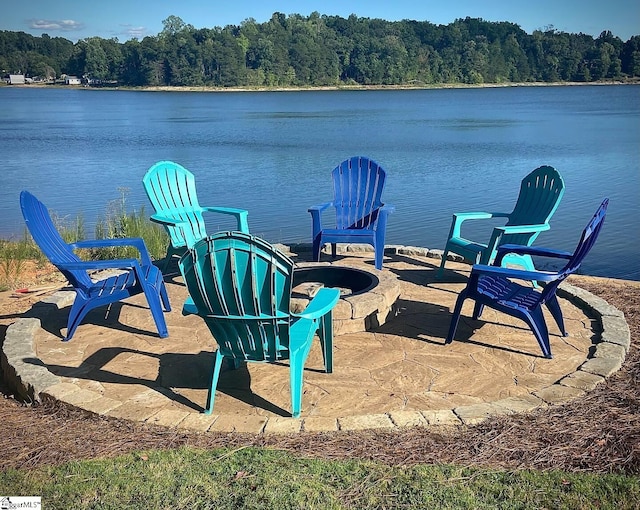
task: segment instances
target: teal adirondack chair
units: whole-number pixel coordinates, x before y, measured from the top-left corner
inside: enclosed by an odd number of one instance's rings
[[[150,219],[155,222],[163,225],[170,237],[170,243],[167,250],[163,273],[174,255],[181,255],[198,241],[207,235],[203,213],[210,212],[234,216],[237,221],[237,230],[249,233],[247,217],[249,213],[244,210],[226,207],[201,207],[197,198],[194,174],[179,164],[169,161],[160,161],[153,165],[146,173],[143,179],[144,188],[156,212]]]
[[[490,212],[454,213],[448,238],[437,275],[438,279],[442,276],[449,251],[458,254],[471,263],[489,265],[495,259],[498,247],[504,244],[531,245],[540,233],[550,229],[549,220],[556,210],[564,193],[564,181],[557,170],[549,166],[541,166],[530,173],[522,181],[518,198],[512,213]],[[468,220],[478,220],[492,218],[506,218],[506,225],[494,228],[488,244],[479,243],[464,238],[461,231],[463,223]],[[503,266],[516,265],[531,271],[536,270],[529,254],[507,254],[502,261]]]
[[[321,342],[326,372],[332,373],[332,310],[339,299],[339,290],[326,288],[320,290],[302,313],[290,313],[290,300],[292,288],[293,261],[262,239],[240,232],[220,232],[199,241],[182,256],[178,263],[190,296],[183,308],[183,315],[196,314],[204,319],[217,343],[213,374],[204,413],[210,414],[214,406],[215,394],[223,358],[228,358],[236,369],[242,361],[261,362],[274,362],[289,359],[292,417],[300,417],[304,365],[311,347],[313,336],[317,331]]]

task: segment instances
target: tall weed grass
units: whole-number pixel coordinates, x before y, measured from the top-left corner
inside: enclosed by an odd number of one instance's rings
[[[4,240],[0,239],[0,291],[8,290],[18,282],[24,270],[27,261],[31,260],[35,260],[38,265],[44,265],[46,259],[42,253],[37,247],[26,231],[20,239],[8,240]]]
[[[169,239],[163,227],[149,221],[143,205],[139,210],[127,211],[127,197],[129,188],[119,188],[120,198],[107,204],[105,215],[97,220],[94,239],[106,239],[140,237],[144,240],[152,259],[157,260],[164,257]],[[44,265],[47,259],[26,230],[20,239],[0,239],[0,291],[9,289],[19,281],[27,262],[33,260],[39,265]],[[58,231],[65,242],[70,243],[87,239],[84,217],[79,213],[75,218],[61,217],[52,212],[52,219]],[[80,258],[87,260],[95,260],[138,257],[138,251],[132,247],[124,246],[107,248],[78,250],[77,253]]]
[[[120,199],[112,201],[108,204],[105,216],[99,219],[96,225],[95,234],[95,239],[109,239],[139,237],[144,240],[152,259],[157,260],[162,258],[165,254],[169,238],[163,227],[150,221],[147,216],[144,205],[139,211],[133,210],[128,212],[126,199],[129,192],[129,188],[118,188],[121,195]],[[92,258],[97,259],[124,258],[137,257],[137,249],[130,247],[114,247],[97,250],[92,253]]]

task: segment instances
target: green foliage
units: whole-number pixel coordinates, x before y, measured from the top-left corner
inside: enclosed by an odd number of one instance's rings
[[[54,212],[52,215],[52,220],[57,230],[64,241],[70,243],[83,240],[86,238],[84,217],[80,214],[73,219],[61,217]]]
[[[150,221],[146,215],[144,206],[138,211],[127,211],[126,198],[130,190],[126,188],[119,188],[121,198],[108,204],[106,216],[97,222],[95,232],[95,239],[109,239],[139,237],[143,239],[152,258],[156,260],[161,258],[165,255],[169,239],[163,227]],[[134,258],[138,256],[137,250],[132,247],[111,247],[93,250],[88,256],[93,259]]]
[[[0,240],[0,291],[4,291],[14,286],[19,280],[24,269],[25,263],[29,260],[35,260],[39,262],[44,262],[44,256],[40,251],[25,231],[24,235],[21,239],[15,240]]]
[[[590,35],[560,32],[551,27],[528,34],[511,22],[490,22],[477,18],[458,19],[447,25],[435,25],[427,21],[404,20],[391,22],[379,19],[319,15],[316,11],[306,17],[299,14],[286,15],[277,12],[264,24],[249,18],[239,25],[198,29],[173,15],[163,20],[163,30],[157,35],[120,43],[116,39],[88,38],[74,44],[63,38],[34,37],[22,32],[0,31],[0,63],[7,72],[41,76],[46,75],[75,74],[103,80],[116,80],[120,85],[139,86],[179,85],[233,87],[315,86],[349,84],[373,85],[390,84],[489,83],[543,81],[582,81],[609,80],[640,76],[639,36],[633,36],[626,43],[606,30],[595,39]]]
[[[337,461],[302,459],[281,451],[252,448],[204,451],[182,448],[177,450],[141,452],[116,458],[76,462],[28,471],[10,470],[0,473],[0,494],[19,494],[40,495],[46,508],[101,508],[108,509],[145,508],[211,508],[220,509],[253,508],[306,509],[451,508],[496,509],[565,508],[632,509],[640,505],[640,481],[635,477],[619,475],[597,475],[581,473],[518,471],[513,472],[449,466],[432,466],[392,467],[382,464],[359,460]]]

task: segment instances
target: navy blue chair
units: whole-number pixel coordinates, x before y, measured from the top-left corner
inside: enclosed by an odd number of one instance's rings
[[[376,269],[382,269],[386,228],[388,214],[394,212],[394,206],[382,204],[382,195],[386,179],[386,172],[376,162],[365,157],[353,157],[344,161],[332,171],[334,190],[334,197],[333,201],[310,207],[308,211],[312,217],[312,241],[313,259],[319,262],[321,249],[325,243],[332,243],[332,257],[336,258],[336,243],[357,243],[368,244],[374,247]],[[323,228],[321,220],[322,212],[332,207],[335,209],[336,221],[336,228]]]
[[[76,296],[68,317],[67,330],[63,340],[67,341],[71,339],[78,326],[89,311],[97,307],[113,303],[143,292],[148,302],[160,337],[167,337],[168,333],[163,311],[170,311],[170,305],[162,274],[158,268],[153,265],[144,242],[141,238],[126,238],[84,241],[69,244],[64,241],[53,224],[47,208],[33,195],[27,191],[22,191],[20,197],[22,213],[27,226],[34,240],[49,261],[62,272],[76,292]],[[133,246],[139,251],[140,260],[134,258],[128,259],[83,261],[74,253],[74,249],[114,247],[112,246]],[[107,269],[119,270],[116,275],[94,281],[88,272]]]
[[[574,252],[572,253],[539,247],[507,244],[498,247],[497,255],[493,266],[474,264],[467,286],[460,294],[456,302],[448,334],[445,343],[449,344],[453,341],[459,320],[463,302],[468,298],[475,300],[473,319],[479,319],[485,306],[521,319],[527,323],[533,332],[545,357],[552,358],[548,329],[543,315],[542,304],[546,305],[556,322],[563,336],[567,336],[562,314],[556,295],[557,288],[569,275],[576,272],[594,244],[602,227],[608,205],[606,198],[585,228]],[[566,264],[560,271],[554,272],[520,270],[500,267],[504,257],[511,254],[548,257],[567,260]],[[546,283],[542,290],[513,281],[513,279]]]

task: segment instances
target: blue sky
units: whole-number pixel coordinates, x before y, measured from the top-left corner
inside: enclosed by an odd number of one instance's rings
[[[347,17],[352,13],[360,17],[379,18],[390,20],[412,19],[446,25],[458,18],[479,17],[489,21],[508,21],[518,24],[528,33],[551,26],[558,30],[573,33],[585,33],[596,37],[604,30],[610,30],[624,41],[633,35],[640,35],[640,1],[634,0],[359,0],[175,0],[0,0],[0,30],[23,31],[38,36],[45,32],[53,37],[60,36],[74,41],[93,36],[108,38],[116,37],[122,42],[135,37],[140,39],[147,35],[157,35],[162,29],[162,21],[170,15],[175,15],[197,28],[209,28],[239,23],[248,18],[254,18],[258,23],[267,21],[273,12],[308,15],[312,12]]]

